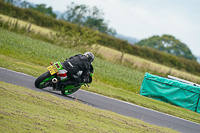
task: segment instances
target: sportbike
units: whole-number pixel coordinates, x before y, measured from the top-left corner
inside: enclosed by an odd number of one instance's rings
[[[66,86],[61,88],[60,85],[61,82],[65,82],[69,80],[70,80],[67,75],[67,70],[65,70],[62,64],[62,62],[56,62],[54,63],[49,63],[52,64],[48,67],[47,68],[48,71],[39,76],[35,81],[35,87],[42,89],[42,88],[51,87],[56,91],[62,91],[60,92],[64,95],[69,95],[79,90],[82,85],[89,86],[88,84],[92,82],[93,68],[91,64],[91,68],[90,72],[91,72],[89,76],[89,83],[79,83],[79,85],[78,86],[72,85],[66,85]],[[81,78],[82,71],[79,71],[78,73],[80,76]]]

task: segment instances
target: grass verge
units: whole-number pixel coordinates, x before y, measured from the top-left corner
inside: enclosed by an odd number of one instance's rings
[[[13,85],[0,81],[0,132],[53,132],[88,132],[116,132],[142,132],[171,133],[176,131],[166,128],[155,126],[136,119],[127,117],[108,111],[96,109],[78,102],[74,101],[70,101],[61,99],[54,96],[46,93],[37,92],[26,88]]]

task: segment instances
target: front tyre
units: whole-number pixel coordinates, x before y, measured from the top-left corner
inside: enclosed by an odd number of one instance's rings
[[[49,82],[50,78],[51,80],[51,76],[49,72],[50,71],[46,72],[39,76],[35,81],[35,87],[38,88],[44,88],[45,86],[44,87],[45,83]]]
[[[75,87],[72,85],[65,87],[66,90],[62,90],[61,93],[61,94],[66,96],[71,94],[77,91],[81,86],[82,85]],[[69,89],[70,88],[72,89]]]

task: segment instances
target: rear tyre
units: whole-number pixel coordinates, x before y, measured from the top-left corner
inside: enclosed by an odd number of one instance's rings
[[[51,76],[49,72],[46,72],[44,73],[35,80],[35,87],[38,88],[45,88],[41,86],[46,83]]]

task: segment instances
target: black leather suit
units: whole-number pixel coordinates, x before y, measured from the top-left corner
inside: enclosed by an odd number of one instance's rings
[[[65,59],[67,60],[63,62],[63,67],[68,71],[67,74],[70,79],[73,82],[67,82],[64,84],[77,84],[82,82],[87,83],[91,82],[91,77],[89,76],[92,71],[93,74],[93,68],[90,62],[89,62],[87,57],[81,54],[76,54],[78,55],[73,56],[68,59]],[[82,75],[78,74],[79,71],[82,71]]]

